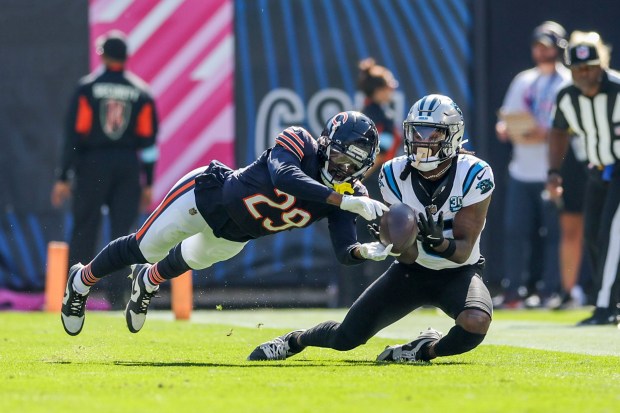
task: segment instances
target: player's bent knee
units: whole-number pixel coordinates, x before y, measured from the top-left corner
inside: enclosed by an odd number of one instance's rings
[[[480,334],[486,334],[489,328],[491,321],[491,316],[484,311],[477,309],[466,309],[459,314],[456,320],[456,324],[462,327],[466,331],[471,333]]]

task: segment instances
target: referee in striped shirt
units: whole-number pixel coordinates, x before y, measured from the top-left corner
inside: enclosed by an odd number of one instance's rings
[[[591,316],[580,322],[579,326],[610,324],[617,323],[620,282],[619,271],[620,251],[620,73],[608,69],[609,49],[602,41],[597,32],[577,32],[572,33],[566,57],[567,63],[571,71],[573,81],[558,92],[549,139],[549,166],[547,189],[552,197],[560,198],[562,191],[562,181],[559,171],[569,144],[569,136],[571,132],[584,139],[590,171],[590,177],[586,188],[584,212],[584,229],[586,245],[594,266],[594,286],[597,291],[596,308]]]

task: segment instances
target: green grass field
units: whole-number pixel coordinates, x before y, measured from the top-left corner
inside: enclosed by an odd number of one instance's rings
[[[588,313],[581,311],[556,313],[539,311],[497,312],[485,343],[470,353],[435,360],[432,364],[406,365],[375,363],[374,358],[386,345],[408,341],[430,325],[446,333],[453,321],[433,310],[418,311],[383,331],[364,346],[348,352],[312,348],[287,361],[251,363],[244,360],[256,345],[295,328],[306,328],[326,319],[341,320],[345,310],[279,310],[227,311],[195,311],[191,322],[174,322],[169,312],[151,312],[143,330],[138,335],[127,332],[121,312],[88,313],[83,333],[76,337],[66,336],[58,316],[42,313],[0,313],[0,412],[201,412],[438,412],[620,412],[620,330],[612,326],[577,328],[571,326]]]

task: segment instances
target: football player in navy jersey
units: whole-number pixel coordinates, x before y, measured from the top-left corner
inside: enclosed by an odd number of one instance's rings
[[[389,204],[400,202],[406,203],[418,213],[418,239],[412,248],[403,252],[383,275],[378,278],[353,304],[342,322],[328,321],[306,330],[296,330],[260,345],[249,355],[248,360],[272,360],[285,359],[300,352],[307,346],[323,347],[343,351],[349,350],[363,344],[382,329],[424,305],[436,306],[456,321],[446,336],[430,327],[409,343],[388,347],[376,357],[378,361],[399,362],[428,361],[436,357],[453,355],[470,351],[482,342],[490,325],[492,314],[492,303],[490,295],[482,279],[484,260],[480,253],[479,243],[494,185],[493,174],[488,164],[463,149],[464,120],[460,109],[449,97],[441,95],[428,95],[413,104],[404,122],[405,148],[406,155],[392,159],[384,164],[379,178],[383,199]]]
[[[361,112],[340,112],[328,121],[318,141],[301,127],[288,127],[276,137],[275,146],[266,150],[256,161],[244,168],[232,170],[216,160],[189,173],[176,183],[156,209],[137,232],[112,241],[87,265],[77,264],[71,267],[61,310],[61,318],[65,331],[71,335],[78,335],[83,327],[85,305],[91,286],[110,273],[135,263],[132,274],[132,294],[125,310],[126,323],[131,332],[138,332],[144,324],[149,303],[161,283],[178,276],[191,269],[203,269],[237,255],[249,240],[286,230],[305,227],[322,218],[328,218],[333,248],[340,262],[347,265],[360,263],[366,260],[384,260],[391,252],[391,245],[385,247],[378,242],[361,244],[357,242],[355,223],[357,215],[371,221],[388,209],[383,203],[370,199],[360,180],[375,161],[379,145],[378,132],[373,122]]]

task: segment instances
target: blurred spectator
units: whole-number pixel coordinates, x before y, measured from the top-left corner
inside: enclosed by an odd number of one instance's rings
[[[136,221],[141,204],[145,209],[151,202],[154,164],[157,158],[157,150],[155,144],[158,122],[154,101],[145,82],[124,68],[127,58],[127,44],[124,34],[114,30],[97,39],[97,51],[103,64],[103,69],[96,71],[81,79],[70,103],[67,119],[65,142],[57,181],[52,189],[51,200],[53,206],[59,207],[73,194],[73,229],[70,244],[70,265],[80,262],[87,263],[94,257],[102,215],[102,206],[108,206],[111,228],[111,237],[114,239],[128,233]],[[129,289],[130,281],[125,277],[111,277],[119,282],[107,286],[107,294],[113,308],[122,308],[126,300],[115,300]],[[141,182],[141,168],[144,175]],[[70,178],[73,174],[73,186]]]
[[[617,144],[617,138],[620,133],[618,126],[620,109],[620,73],[609,69],[610,50],[598,33],[576,31],[571,36],[566,62],[570,69],[573,81],[559,91],[550,136],[549,166],[547,188],[551,197],[557,199],[562,195],[563,181],[560,171],[569,143],[569,132],[574,132],[584,140],[589,168],[584,207],[584,235],[587,249],[594,265],[593,281],[596,292],[596,308],[591,316],[581,321],[578,326],[616,324],[619,300],[620,226],[619,214],[620,206],[620,148]]]
[[[391,71],[385,67],[380,65],[372,58],[366,58],[359,63],[358,88],[364,95],[364,106],[360,111],[373,120],[380,135],[380,151],[373,166],[366,175],[364,183],[368,190],[370,197],[374,199],[382,199],[378,181],[380,166],[385,162],[393,158],[402,146],[401,125],[394,125],[395,114],[391,104],[398,84]],[[362,267],[363,276],[350,277],[346,275],[341,283],[341,305],[349,306],[368,285],[388,268],[390,263],[387,261],[368,262]],[[362,242],[371,242],[376,240],[367,232],[366,223],[358,219],[357,228],[358,239]],[[354,269],[359,273],[361,269]],[[349,268],[343,271],[351,271]]]
[[[550,298],[559,288],[558,242],[559,234],[557,209],[555,204],[543,199],[548,166],[547,155],[548,148],[546,138],[555,96],[561,85],[570,79],[570,73],[559,61],[566,46],[565,29],[558,23],[547,21],[534,29],[531,45],[531,55],[536,66],[520,73],[514,78],[507,92],[500,110],[496,130],[499,141],[512,143],[512,157],[509,167],[509,178],[505,203],[504,222],[505,238],[511,241],[505,246],[504,263],[503,296],[495,303],[506,308],[518,308],[523,306],[526,275],[529,271],[529,277],[536,277],[531,268],[541,267],[542,285],[537,297],[532,290],[534,282],[529,282],[529,305],[534,306]]]
[[[380,134],[380,152],[374,166],[369,172],[377,171],[384,162],[393,158],[402,144],[401,129],[399,124],[397,128],[394,124],[394,113],[390,106],[395,91],[398,86],[398,82],[394,77],[391,71],[384,67],[377,64],[373,58],[367,58],[359,63],[358,89],[363,92],[365,97],[364,106],[361,111],[374,121]],[[377,178],[378,174],[369,175],[365,178],[369,181]],[[377,195],[380,196],[380,193],[377,185]]]
[[[558,199],[560,224],[560,258],[561,292],[557,301],[550,306],[555,309],[565,309],[579,307],[586,303],[584,288],[580,283],[579,277],[583,266],[583,215],[584,195],[587,179],[587,169],[586,154],[583,139],[578,136],[573,136],[561,169],[561,174],[564,184],[562,197]],[[584,272],[589,274],[589,270]]]

